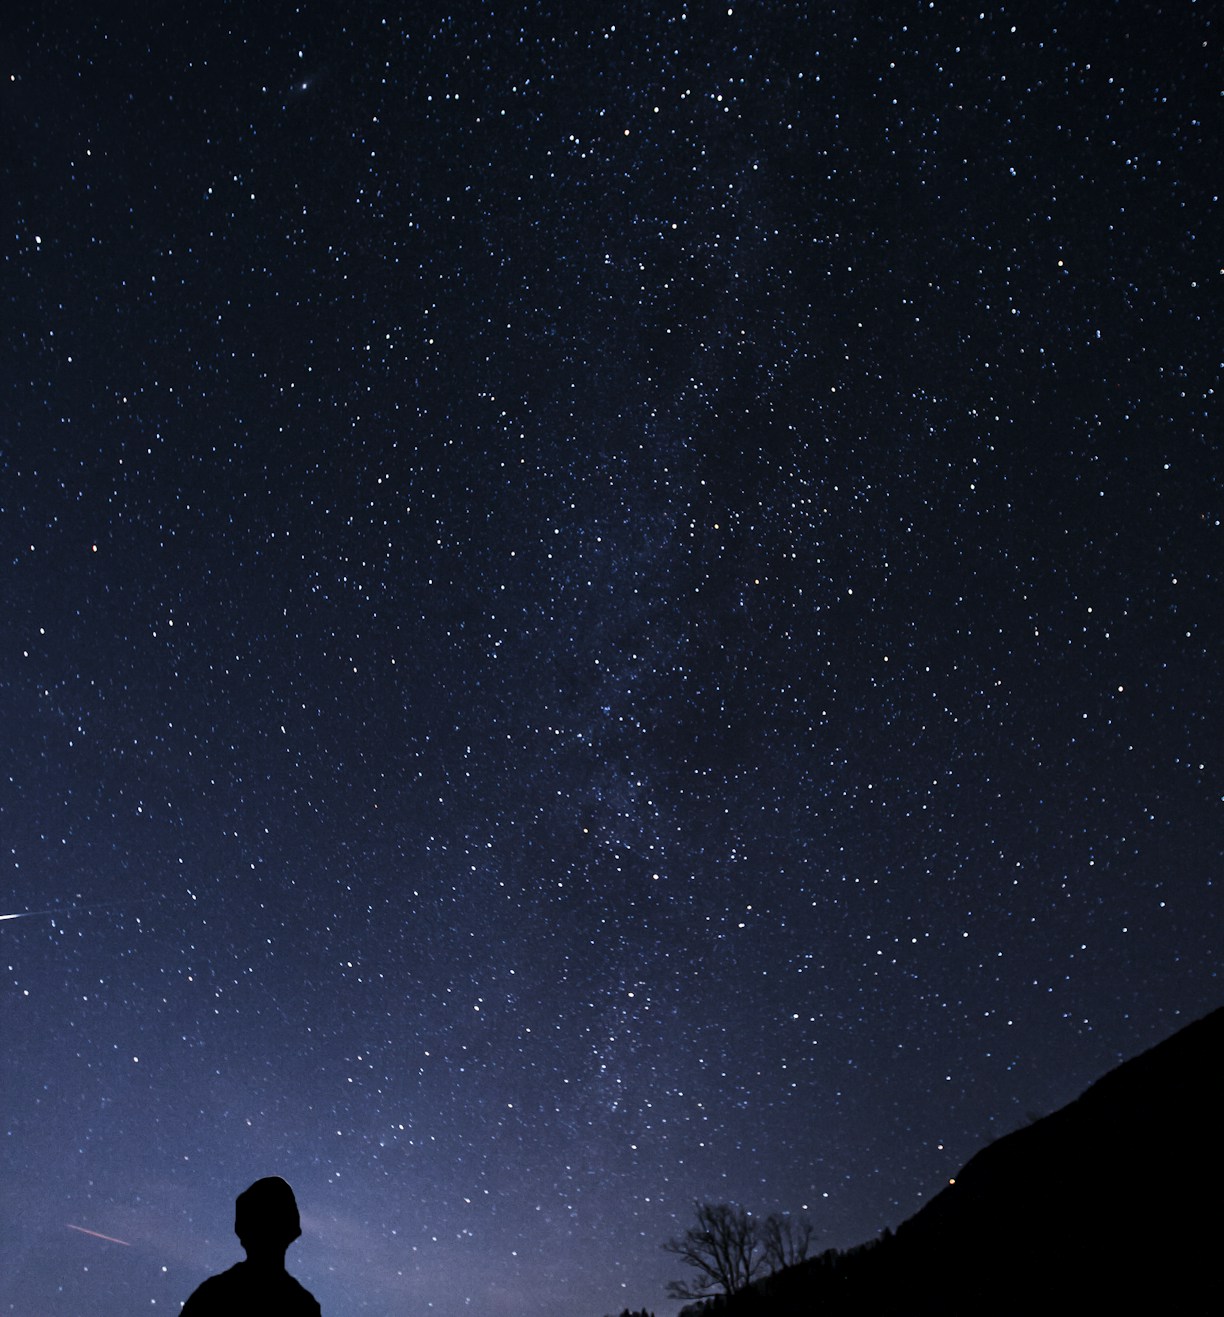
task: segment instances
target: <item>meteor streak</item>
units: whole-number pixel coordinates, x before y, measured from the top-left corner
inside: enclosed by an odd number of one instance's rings
[[[87,913],[100,910],[167,902],[175,899],[170,897],[138,897],[126,902],[111,902],[82,905],[65,905],[54,908],[20,912],[0,913],[0,922],[31,917],[65,916],[76,913]]]
[[[55,908],[31,911],[0,914],[0,921],[12,920],[29,917],[52,916],[66,915],[76,913],[85,913],[108,908],[119,903],[103,903],[92,905],[63,906]]]
[[[124,1246],[131,1246],[129,1242],[82,1227],[70,1223],[66,1223],[67,1228],[98,1239]]]

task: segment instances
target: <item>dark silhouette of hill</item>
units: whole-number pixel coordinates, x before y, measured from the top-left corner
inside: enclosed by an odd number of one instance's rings
[[[872,1243],[844,1253],[831,1252],[771,1276],[718,1310],[783,1317],[801,1313],[875,1315],[1031,1313],[1035,1311],[1151,1311],[1197,1305],[1215,1289],[1219,1223],[1218,1192],[1224,1165],[1224,1012],[1222,1008],[1106,1075],[1068,1106],[991,1144],[971,1159],[954,1181],[896,1230]]]

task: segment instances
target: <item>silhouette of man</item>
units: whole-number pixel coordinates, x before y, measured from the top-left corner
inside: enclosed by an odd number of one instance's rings
[[[283,1317],[320,1317],[320,1306],[311,1294],[284,1269],[287,1247],[302,1234],[298,1209],[291,1186],[279,1177],[266,1177],[255,1182],[236,1199],[235,1231],[247,1255],[246,1260],[201,1283],[181,1310],[181,1317],[245,1317],[251,1315]]]

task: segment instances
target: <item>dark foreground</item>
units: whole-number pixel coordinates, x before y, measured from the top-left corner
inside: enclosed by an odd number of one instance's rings
[[[1215,1290],[1219,1241],[1218,1187],[1224,1167],[1220,1130],[1224,1099],[1224,1008],[1189,1026],[1162,1044],[1109,1073],[1069,1106],[990,1145],[969,1162],[957,1179],[893,1234],[846,1253],[830,1252],[770,1277],[729,1301],[706,1305],[704,1311],[784,1317],[811,1313],[885,1317],[920,1314],[1014,1314],[1046,1311],[1172,1310]]]

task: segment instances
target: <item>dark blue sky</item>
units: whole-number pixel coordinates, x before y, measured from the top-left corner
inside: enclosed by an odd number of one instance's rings
[[[60,6],[12,26],[2,54],[0,434],[0,886],[0,930],[3,1006],[0,1310],[45,1316],[169,1311],[234,1256],[232,1197],[259,1175],[282,1173],[297,1189],[306,1232],[289,1259],[327,1313],[582,1317],[663,1302],[676,1262],[658,1249],[703,1199],[811,1215],[822,1246],[858,1244],[915,1211],[979,1148],[1220,1003],[1221,475],[1218,442],[1220,120],[1207,5],[655,5],[637,8],[317,5]]]

